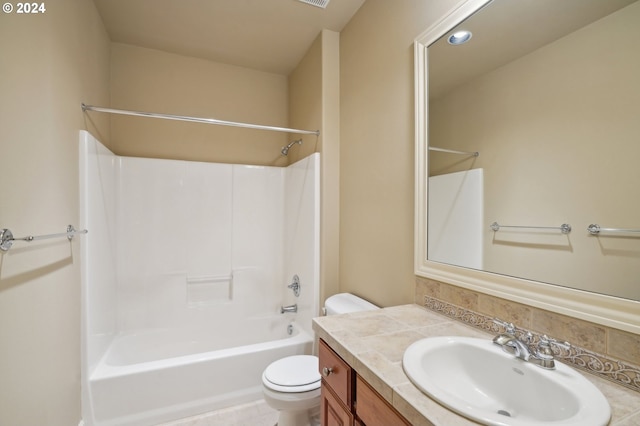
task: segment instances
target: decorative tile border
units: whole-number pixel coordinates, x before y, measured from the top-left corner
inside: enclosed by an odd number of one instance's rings
[[[575,367],[636,391],[640,392],[640,368],[626,364],[622,362],[588,350],[573,345],[567,350],[563,350],[556,347],[552,348],[557,359]],[[424,296],[424,306],[432,310],[464,323],[491,333],[501,333],[505,328],[493,322],[493,318],[449,303],[429,296]],[[517,327],[515,332],[525,334],[530,331],[534,339],[534,345],[539,339],[541,334]]]

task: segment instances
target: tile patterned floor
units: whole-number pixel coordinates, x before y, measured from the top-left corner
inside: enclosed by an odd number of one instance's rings
[[[163,423],[161,426],[272,426],[276,425],[278,415],[277,411],[269,407],[263,399],[258,401],[227,408],[167,423]]]

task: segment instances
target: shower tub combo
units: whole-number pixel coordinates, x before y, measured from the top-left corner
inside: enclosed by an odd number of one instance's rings
[[[160,421],[184,417],[240,403],[259,399],[261,395],[261,383],[259,379],[264,369],[272,362],[283,357],[296,354],[310,354],[312,350],[312,335],[294,325],[292,335],[287,335],[287,318],[272,317],[268,322],[261,319],[253,330],[243,336],[247,340],[244,344],[238,342],[235,336],[220,337],[204,330],[187,335],[181,330],[166,330],[135,334],[125,334],[115,339],[106,355],[96,367],[90,377],[91,401],[94,408],[93,414],[98,424],[155,424]]]
[[[152,425],[262,398],[261,373],[272,362],[286,356],[313,353],[311,319],[318,311],[319,254],[318,187],[319,157],[317,153],[286,168],[218,164],[117,157],[86,132],[81,132],[80,144],[81,174],[81,226],[90,229],[81,246],[82,300],[82,408],[84,425]],[[297,298],[288,286],[294,273],[300,276],[300,294]],[[281,313],[281,306],[297,304],[297,312]],[[179,222],[180,232],[162,233]]]

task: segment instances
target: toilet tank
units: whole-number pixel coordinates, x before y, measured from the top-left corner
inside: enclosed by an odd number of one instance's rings
[[[349,293],[339,293],[328,298],[325,302],[325,315],[334,315],[354,312],[376,310],[381,308],[361,298]]]

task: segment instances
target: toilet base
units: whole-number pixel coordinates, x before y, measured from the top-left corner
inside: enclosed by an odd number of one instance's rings
[[[287,393],[275,392],[267,388],[263,387],[263,396],[267,405],[278,411],[279,415],[277,426],[319,426],[320,412],[320,388],[308,392],[294,393]]]
[[[320,406],[316,408],[296,411],[279,411],[279,417],[276,426],[320,426]]]

